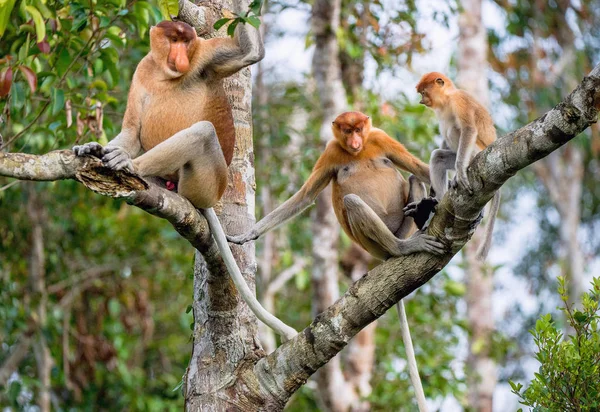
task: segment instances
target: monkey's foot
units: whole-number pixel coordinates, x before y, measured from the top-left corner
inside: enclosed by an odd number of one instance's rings
[[[96,142],[90,142],[85,144],[73,146],[72,150],[76,156],[80,156],[89,155],[99,158],[103,157],[105,153],[103,146]]]
[[[431,213],[435,211],[436,205],[438,204],[438,200],[434,197],[427,197],[429,198],[424,198],[417,202],[410,203],[403,209],[405,216],[413,217],[414,221],[418,228],[418,229],[422,229],[429,218]]]

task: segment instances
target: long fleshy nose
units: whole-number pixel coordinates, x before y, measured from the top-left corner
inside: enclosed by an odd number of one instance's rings
[[[350,147],[353,149],[359,149],[361,145],[360,139],[352,139],[350,143]]]
[[[185,44],[172,44],[171,47],[171,56],[174,56],[174,61],[176,70],[181,73],[186,73],[189,69],[189,61],[187,55],[187,50]]]
[[[421,104],[425,104],[423,99],[421,99],[419,103]]]

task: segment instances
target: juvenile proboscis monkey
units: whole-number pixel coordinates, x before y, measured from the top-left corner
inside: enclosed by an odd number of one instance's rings
[[[291,338],[297,332],[263,309],[246,284],[233,258],[221,226],[212,207],[218,202],[227,187],[227,168],[232,161],[235,139],[233,116],[222,83],[223,79],[262,59],[265,53],[259,31],[246,24],[239,24],[234,38],[214,38],[207,40],[200,38],[192,27],[182,22],[164,21],[150,29],[150,51],[141,61],[137,67],[131,84],[121,132],[104,147],[94,142],[72,148],[76,155],[91,155],[101,158],[106,167],[116,170],[128,170],[145,177],[158,177],[177,184],[177,191],[203,212],[238,291],[259,319],[282,335]]]
[[[474,156],[496,140],[496,132],[490,113],[476,99],[465,91],[456,88],[451,80],[443,74],[436,72],[432,72],[424,75],[416,87],[417,91],[422,97],[420,103],[433,109],[439,122],[440,133],[444,139],[441,148],[434,150],[430,159],[431,185],[439,201],[448,190],[447,170],[456,170],[456,175],[452,185],[458,185],[469,192],[474,193],[467,175],[467,169]],[[476,254],[480,260],[485,260],[490,249],[494,224],[500,201],[500,194],[498,190],[493,197],[490,209],[490,215],[484,240]]]
[[[318,194],[332,181],[333,186],[332,199],[335,213],[342,228],[349,237],[376,258],[385,260],[391,257],[423,252],[443,255],[445,248],[436,238],[419,231],[415,233],[415,224],[412,217],[405,217],[403,209],[408,203],[420,201],[425,195],[425,187],[419,180],[429,183],[429,166],[411,154],[403,145],[386,134],[383,130],[372,128],[370,117],[358,112],[348,112],[337,116],[332,126],[334,136],[318,160],[309,178],[297,193],[253,226],[247,233],[236,236],[227,236],[230,242],[241,244],[256,239],[273,228],[296,215],[313,203]],[[399,312],[405,341],[412,378],[418,375],[414,354],[409,351],[412,346],[402,303],[400,302]],[[412,173],[408,181],[399,173],[398,168]],[[412,380],[416,391],[422,390],[420,380]],[[424,396],[418,397],[420,408],[424,407]]]

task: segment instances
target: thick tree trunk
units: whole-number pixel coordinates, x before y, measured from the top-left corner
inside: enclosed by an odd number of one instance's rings
[[[468,402],[473,411],[492,412],[493,394],[497,381],[496,362],[491,356],[492,335],[494,328],[494,322],[492,306],[493,298],[493,271],[476,259],[476,252],[484,238],[485,225],[481,225],[464,249],[464,254],[467,265],[465,270],[466,284],[467,318],[469,330],[469,351],[467,361]],[[482,0],[462,0],[463,9],[459,18],[459,36],[457,85],[470,92],[485,106],[489,106],[487,74],[487,37],[481,14]]]
[[[210,272],[202,256],[198,251],[194,273],[194,327],[192,356],[186,373],[184,385],[185,390],[186,410],[193,411],[254,410],[257,406],[240,391],[227,394],[223,394],[239,374],[239,366],[248,360],[255,360],[264,355],[259,343],[256,318],[241,299],[227,271]],[[252,142],[251,95],[251,78],[249,68],[244,70],[224,80],[224,86],[233,112],[236,131],[236,146],[233,160],[229,169],[229,184],[222,201],[222,209],[219,217],[226,233],[244,233],[254,221],[254,178]],[[254,290],[256,266],[254,242],[242,246],[230,245],[243,275],[250,288]],[[212,24],[220,17],[222,8],[233,10],[233,1],[213,1],[201,3],[210,7],[198,9],[196,17],[203,12],[208,27],[200,27],[206,31],[212,31]],[[221,30],[216,36],[226,37],[225,31]]]

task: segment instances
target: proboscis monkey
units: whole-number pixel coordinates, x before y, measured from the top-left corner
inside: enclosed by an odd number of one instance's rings
[[[443,74],[436,72],[432,72],[424,75],[416,87],[417,91],[422,97],[420,103],[433,109],[439,122],[439,126],[443,141],[441,148],[434,150],[430,159],[431,184],[438,200],[442,198],[448,189],[447,176],[447,170],[456,170],[456,175],[452,185],[457,184],[469,192],[473,191],[467,175],[467,169],[474,156],[496,140],[496,132],[490,113],[475,98],[463,90],[456,88],[451,80]],[[479,248],[477,255],[480,260],[485,260],[490,249],[493,229],[500,202],[500,191],[494,194],[491,205],[489,221],[486,230],[484,241]]]
[[[233,258],[221,226],[212,208],[222,196],[227,186],[227,168],[233,157],[235,134],[232,112],[222,85],[223,79],[262,59],[265,53],[259,31],[246,24],[239,24],[234,38],[214,38],[207,40],[200,38],[192,27],[182,22],[164,21],[150,29],[150,51],[137,66],[131,85],[121,132],[104,147],[94,142],[72,148],[76,155],[93,155],[101,158],[105,166],[115,170],[128,170],[143,176],[155,176],[177,183],[177,191],[197,208],[202,209],[238,291],[259,319],[282,335],[291,338],[297,332],[263,309],[247,286]]]
[[[227,236],[230,242],[241,244],[256,239],[266,232],[296,215],[313,203],[318,194],[332,181],[333,186],[332,197],[334,210],[343,229],[349,237],[376,258],[385,260],[391,257],[421,252],[444,254],[445,246],[435,238],[420,231],[415,233],[415,224],[412,217],[405,217],[403,209],[408,203],[418,201],[425,196],[425,187],[419,180],[430,183],[429,166],[414,156],[400,143],[388,136],[383,130],[372,128],[370,117],[358,112],[348,112],[337,116],[332,126],[334,136],[318,160],[309,178],[297,193],[253,226],[247,233],[236,236]],[[402,303],[400,300],[399,313],[406,346],[412,346]],[[418,380],[416,361],[407,351],[412,380],[414,371]],[[399,173],[398,168],[412,173],[408,181]],[[416,391],[422,390],[420,381],[413,381]],[[419,400],[420,408],[425,403],[423,395]]]

